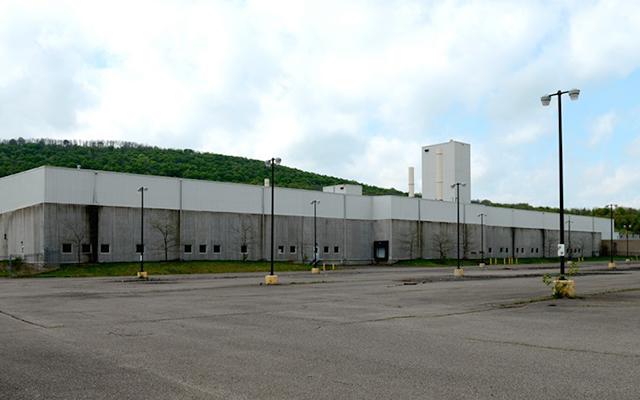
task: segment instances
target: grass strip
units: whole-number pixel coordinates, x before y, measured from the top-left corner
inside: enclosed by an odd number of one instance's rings
[[[169,262],[145,262],[144,269],[151,276],[157,275],[180,274],[241,273],[256,272],[270,272],[270,262],[236,261],[171,261]],[[76,265],[63,265],[58,269],[31,275],[37,277],[92,277],[115,276],[135,276],[140,267],[139,263],[128,263],[111,263]],[[284,263],[275,263],[274,267],[275,273],[286,271],[305,271],[310,270],[310,266],[304,264]]]

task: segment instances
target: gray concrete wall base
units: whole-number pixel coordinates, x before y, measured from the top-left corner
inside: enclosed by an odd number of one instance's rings
[[[141,243],[141,208],[92,206],[47,203],[0,214],[0,259],[20,256],[28,262],[53,264],[99,262],[128,262],[140,260],[137,246]],[[271,252],[271,219],[269,215],[159,209],[144,209],[144,258],[149,261],[178,260],[269,260]],[[343,264],[373,263],[373,243],[377,240],[389,241],[389,262],[419,258],[434,259],[456,257],[456,223],[401,220],[359,220],[317,217],[316,232],[319,262]],[[555,257],[559,232],[551,230],[484,226],[484,246],[485,258]],[[274,259],[285,262],[309,262],[313,259],[314,217],[276,215],[275,223]],[[574,257],[598,255],[601,244],[600,233],[574,231],[565,241]],[[460,253],[463,258],[478,260],[481,256],[481,229],[479,224],[465,224],[460,228]]]

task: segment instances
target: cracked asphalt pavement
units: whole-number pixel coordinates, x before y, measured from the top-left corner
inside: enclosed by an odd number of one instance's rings
[[[152,277],[148,282],[127,278],[56,279],[0,279],[0,399],[507,399],[640,399],[640,265],[623,265],[616,271],[607,271],[604,264],[583,266],[576,280],[578,300],[552,300],[540,277],[546,271],[538,266],[512,266],[511,270],[465,268],[466,278],[454,280],[451,269],[427,268],[364,267],[320,273],[280,273],[281,286],[263,286],[261,274],[237,274]]]

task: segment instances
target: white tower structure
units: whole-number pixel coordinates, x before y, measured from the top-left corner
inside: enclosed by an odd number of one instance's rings
[[[470,166],[470,145],[466,143],[450,140],[449,142],[422,147],[422,198],[449,201],[456,201],[456,188],[451,186],[458,182],[466,184],[460,187],[460,203],[471,203]]]
[[[415,197],[415,193],[414,174],[414,167],[409,167],[408,170],[408,197],[412,197],[411,198]]]

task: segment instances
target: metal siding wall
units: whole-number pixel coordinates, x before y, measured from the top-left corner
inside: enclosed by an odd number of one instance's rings
[[[374,197],[368,196],[346,196],[346,215],[347,219],[360,220],[372,220],[372,205]]]
[[[393,196],[376,196],[372,198],[372,216],[373,220],[378,220],[391,219],[392,214],[391,197]]]
[[[38,204],[44,203],[45,195],[45,168],[39,168],[0,178],[0,214],[24,208]]]
[[[456,222],[456,210],[449,202],[430,200],[422,200],[420,205],[421,209],[420,213],[422,221],[447,222]]]

